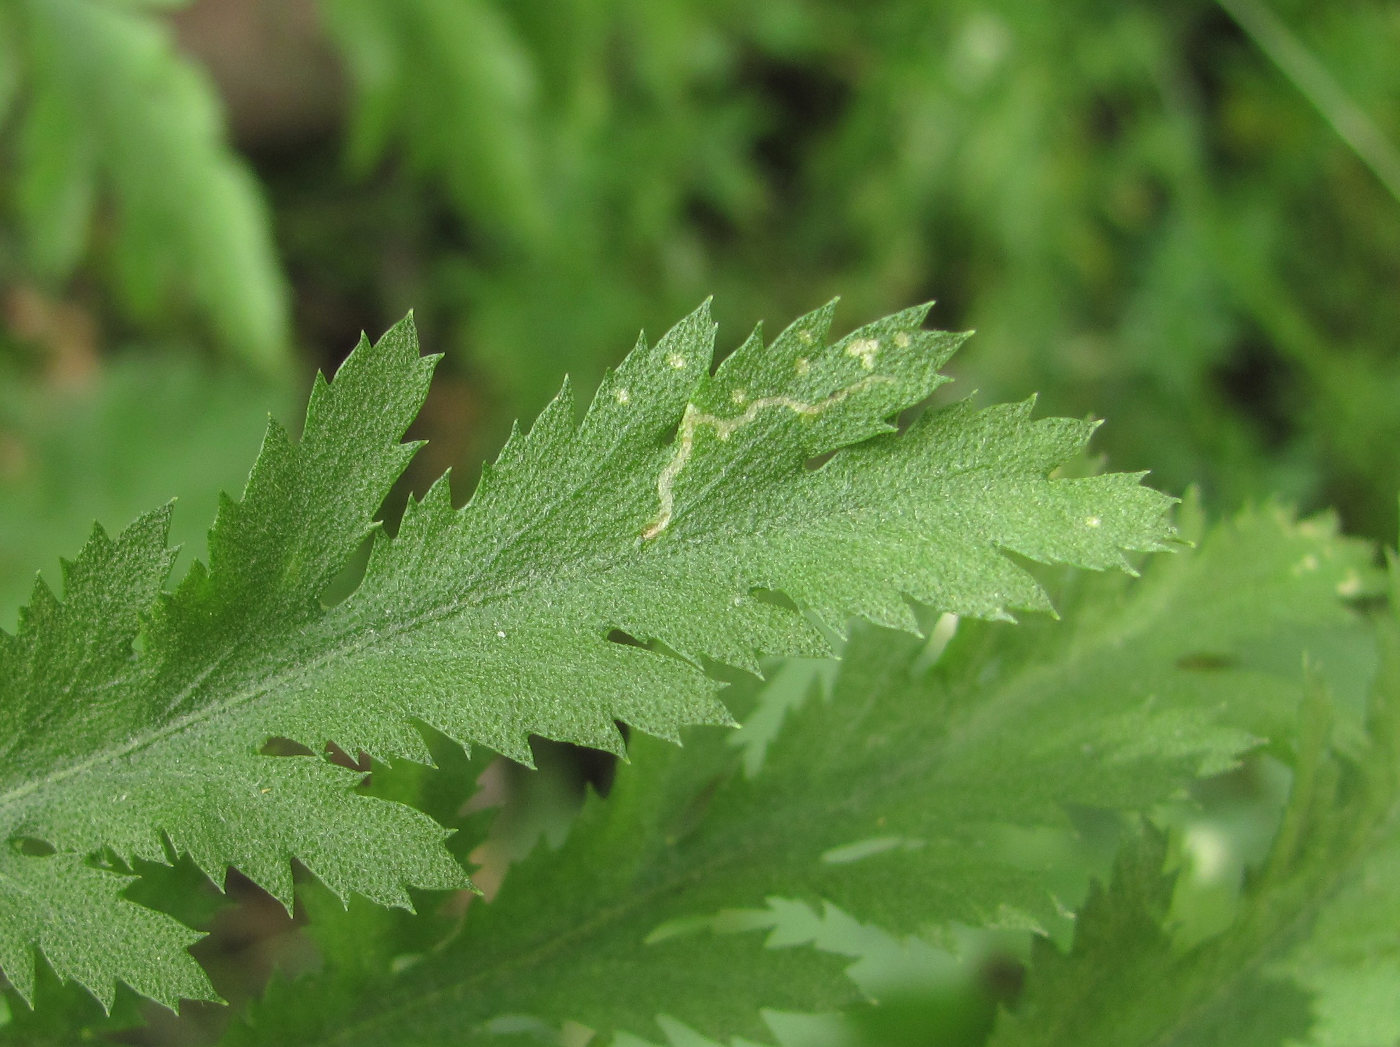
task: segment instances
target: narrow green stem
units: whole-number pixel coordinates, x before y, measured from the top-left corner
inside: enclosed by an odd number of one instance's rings
[[[1396,200],[1400,202],[1400,152],[1361,107],[1357,105],[1313,53],[1259,0],[1218,0],[1219,4],[1319,112],[1338,135],[1371,170]]]

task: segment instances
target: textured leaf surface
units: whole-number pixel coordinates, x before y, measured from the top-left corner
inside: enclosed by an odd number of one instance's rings
[[[653,347],[642,343],[605,382],[580,425],[567,386],[526,434],[514,434],[464,510],[452,509],[445,479],[407,510],[395,539],[377,535],[362,583],[348,599],[327,610],[319,597],[373,526],[373,512],[415,449],[398,441],[424,397],[431,369],[408,322],[354,352],[331,383],[317,380],[299,443],[272,424],[241,502],[225,501],[209,537],[209,559],[163,597],[165,510],[150,514],[114,540],[98,530],[66,574],[62,603],[40,583],[15,636],[0,636],[0,818],[6,838],[39,840],[56,855],[4,854],[7,867],[109,850],[125,861],[187,852],[216,880],[232,864],[287,902],[295,857],[337,893],[407,907],[406,885],[443,888],[466,883],[435,822],[410,808],[356,793],[357,775],[318,757],[328,742],[383,758],[429,758],[418,723],[528,762],[530,733],[619,751],[618,721],[671,740],[685,724],[731,722],[700,660],[756,666],[756,654],[824,652],[820,631],[771,591],[835,625],[856,614],[887,624],[913,625],[907,596],[945,610],[996,617],[1049,605],[1041,588],[1005,552],[1100,567],[1123,564],[1122,550],[1161,548],[1169,500],[1126,476],[1051,480],[1047,473],[1080,450],[1092,426],[1063,420],[1031,421],[1029,404],[975,411],[964,404],[928,414],[902,434],[888,420],[945,381],[936,371],[961,338],[918,330],[927,309],[908,310],[827,345],[830,306],[799,321],[768,347],[754,336],[710,375],[714,328],[702,307]],[[168,985],[111,950],[111,962],[91,969],[64,962],[57,942],[45,950],[61,976],[81,977],[106,999],[112,980]],[[23,994],[33,982],[19,956],[33,940],[6,924],[7,975]],[[91,905],[73,877],[52,875],[47,899],[57,912]],[[314,755],[278,758],[259,754],[269,736],[294,740]],[[609,639],[616,630],[674,653]],[[184,954],[169,955],[166,972],[190,967]],[[109,877],[114,906],[123,881]]]
[[[331,962],[343,972],[276,989],[231,1043],[271,1044],[290,1027],[304,1044],[451,1043],[499,1015],[533,1014],[555,1025],[571,1019],[601,1030],[655,1034],[654,1016],[667,1014],[714,1037],[754,1033],[760,1008],[826,1011],[854,993],[821,986],[817,954],[762,947],[756,934],[720,933],[734,921],[709,917],[733,909],[761,909],[774,896],[828,903],[902,933],[959,921],[979,926],[1048,927],[1078,906],[1091,862],[1065,809],[1072,805],[1141,811],[1177,794],[1199,774],[1226,766],[1256,741],[1233,720],[1255,727],[1260,706],[1295,710],[1303,675],[1292,644],[1295,630],[1365,632],[1338,598],[1337,586],[1362,584],[1370,572],[1365,545],[1339,542],[1322,523],[1294,525],[1280,514],[1262,511],[1213,532],[1197,552],[1152,561],[1143,580],[1126,589],[1118,576],[1077,578],[1061,623],[965,624],[932,669],[924,640],[872,628],[853,635],[828,699],[803,703],[764,750],[715,734],[696,737],[681,751],[640,741],[607,801],[587,808],[561,851],[542,850],[511,870],[497,899],[469,908],[465,927],[449,944],[424,954],[397,980],[360,963],[372,927],[329,914]],[[751,729],[782,711],[826,663],[792,662],[763,692]],[[1243,586],[1255,603],[1249,617],[1234,614]],[[1224,699],[1241,692],[1257,703],[1237,710]],[[1294,570],[1308,556],[1316,569]]]

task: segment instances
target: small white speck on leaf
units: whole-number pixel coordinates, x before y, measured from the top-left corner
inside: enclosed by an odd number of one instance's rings
[[[630,403],[630,393],[628,389],[624,388],[618,388],[614,395],[617,403],[624,405]]]
[[[731,401],[736,405],[742,405],[748,401],[748,395],[745,389],[740,388],[732,391],[730,397]]]
[[[799,357],[795,362],[795,370],[798,375],[806,375],[810,370],[810,363],[808,359],[804,357]]]
[[[904,331],[896,332],[893,340],[897,348],[904,349],[909,347],[911,343],[911,338],[908,332]]]
[[[505,639],[507,635],[504,631],[498,630],[496,634],[498,638]]]
[[[1102,522],[1100,517],[1096,516],[1091,516],[1085,519],[1085,526],[1092,528],[1100,527]]]
[[[667,355],[667,363],[671,368],[679,370],[685,368],[687,362],[684,356],[678,353],[672,353]]]
[[[797,338],[805,345],[812,345],[815,341],[815,334],[809,329],[805,329],[798,332]]]
[[[875,358],[880,348],[879,340],[866,338],[855,340],[846,347],[845,351],[848,355],[859,359],[863,368],[867,370],[873,370],[875,363]]]

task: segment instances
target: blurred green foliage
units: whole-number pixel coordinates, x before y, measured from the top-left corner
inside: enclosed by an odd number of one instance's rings
[[[653,335],[711,293],[730,340],[763,317],[786,318],[841,293],[845,318],[881,315],[919,299],[937,298],[936,326],[979,330],[955,365],[964,390],[1007,401],[1040,390],[1045,413],[1108,416],[1097,445],[1117,469],[1151,469],[1153,485],[1177,492],[1199,482],[1213,511],[1277,495],[1308,510],[1335,504],[1349,531],[1393,542],[1400,467],[1400,203],[1386,165],[1400,136],[1400,8],[1373,0],[1317,6],[1296,0],[1027,4],[998,0],[845,4],[827,0],[397,0],[315,0],[324,41],[340,59],[348,88],[339,121],[293,144],[232,141],[194,45],[178,50],[169,20],[183,0],[11,0],[0,4],[0,626],[8,628],[36,570],[75,550],[95,517],[111,528],[178,492],[197,508],[176,518],[194,545],[219,488],[235,490],[266,410],[285,402],[283,381],[301,365],[324,365],[414,308],[428,348],[448,353],[450,397],[429,402],[424,435],[468,460],[497,446],[512,417],[534,415],[568,370],[586,391],[646,327]],[[86,317],[91,336],[25,319],[34,297]]]
[[[171,314],[191,313],[230,349],[263,370],[283,369],[289,338],[287,304],[265,209],[249,171],[224,140],[216,97],[200,71],[174,53],[168,29],[139,8],[170,5],[105,3],[94,0],[20,0],[0,10],[0,52],[7,68],[0,96],[0,119],[11,109],[3,143],[7,172],[0,182],[0,280],[34,279],[54,286],[71,277],[84,261],[110,286],[109,304],[118,314],[155,331],[169,329]]]

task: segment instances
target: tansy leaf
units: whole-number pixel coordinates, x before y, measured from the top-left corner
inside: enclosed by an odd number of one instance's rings
[[[340,912],[314,907],[312,928],[325,950],[325,972],[275,987],[228,1039],[241,1047],[277,1044],[437,1045],[489,1041],[507,1016],[529,1015],[554,1028],[572,1020],[604,1033],[656,1034],[658,1016],[669,1016],[714,1038],[764,1035],[763,1010],[828,1011],[861,995],[838,971],[850,961],[819,953],[782,926],[780,898],[841,911],[899,934],[945,932],[952,924],[1068,932],[1099,860],[1081,837],[1074,813],[1089,808],[1140,815],[1260,744],[1251,730],[1295,714],[1303,676],[1302,660],[1275,657],[1301,628],[1327,647],[1369,633],[1336,589],[1373,583],[1366,544],[1338,539],[1324,521],[1296,522],[1267,510],[1210,530],[1194,552],[1151,561],[1138,583],[1111,575],[1070,578],[1063,622],[961,623],[945,651],[943,625],[925,640],[868,626],[853,633],[840,662],[790,662],[773,672],[742,735],[699,734],[682,750],[641,738],[605,801],[590,801],[560,849],[541,848],[510,869],[496,898],[469,906],[464,923],[432,948],[391,930],[364,905]],[[764,748],[734,744],[780,714],[785,721]],[[1123,1008],[1141,1006],[1131,991],[1123,993]]]
[[[919,329],[927,308],[907,310],[829,343],[830,306],[799,320],[768,346],[755,334],[711,374],[713,327],[703,306],[652,347],[644,342],[606,379],[580,423],[567,385],[527,432],[515,432],[465,508],[453,509],[445,478],[406,511],[396,537],[376,534],[364,578],[350,597],[327,609],[319,598],[374,525],[374,512],[415,449],[399,441],[425,395],[433,360],[420,357],[411,322],[354,351],[330,383],[317,379],[299,442],[272,424],[241,501],[225,500],[210,535],[209,558],[166,595],[165,510],[147,515],[114,540],[98,530],[65,574],[62,603],[40,582],[14,636],[0,635],[0,823],[11,846],[0,855],[0,906],[48,907],[44,935],[22,920],[0,924],[0,955],[11,983],[28,995],[36,944],[60,976],[79,979],[106,1002],[118,978],[166,1003],[211,992],[169,925],[158,955],[133,951],[154,937],[125,919],[97,927],[88,920],[99,883],[118,912],[124,877],[83,860],[103,852],[126,862],[187,852],[216,881],[233,865],[288,903],[294,857],[337,893],[408,907],[407,888],[466,885],[436,823],[413,809],[356,792],[360,776],[321,757],[328,743],[383,759],[429,759],[420,724],[528,762],[531,733],[620,752],[619,723],[670,740],[686,725],[731,723],[705,660],[755,669],[757,655],[825,653],[819,621],[835,628],[851,616],[912,628],[908,598],[941,610],[994,618],[1050,604],[1034,578],[1008,555],[1095,567],[1124,566],[1123,550],[1163,548],[1169,500],[1127,475],[1053,480],[1051,470],[1080,451],[1094,427],[1086,422],[1032,419],[1030,403],[977,410],[965,403],[926,413],[901,433],[892,420],[946,381],[937,371],[962,338]],[[273,736],[301,745],[304,756],[262,755]]]
[[[1310,1044],[1343,1047],[1395,1042],[1400,1035],[1400,963],[1395,934],[1400,908],[1396,871],[1400,866],[1400,625],[1392,613],[1378,620],[1381,659],[1371,695],[1366,735],[1346,729],[1347,702],[1336,700],[1316,677],[1302,708],[1298,743],[1283,751],[1292,772],[1290,795],[1271,852],[1246,881],[1233,922],[1216,935],[1183,951],[1164,927],[1171,890],[1162,873],[1162,852],[1149,840],[1120,864],[1114,880],[1085,910],[1068,956],[1047,945],[1036,953],[1025,996],[1013,1013],[1003,1015],[991,1042],[1001,1047],[1037,1044]],[[1391,597],[1400,596],[1400,574],[1392,569]]]

